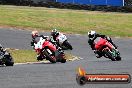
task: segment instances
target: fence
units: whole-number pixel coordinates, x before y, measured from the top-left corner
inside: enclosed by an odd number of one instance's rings
[[[56,2],[67,3],[77,4],[81,4],[94,5],[103,5],[116,6],[124,6],[124,0],[56,0]]]
[[[131,6],[132,8],[132,0],[125,0],[124,2],[125,6]]]

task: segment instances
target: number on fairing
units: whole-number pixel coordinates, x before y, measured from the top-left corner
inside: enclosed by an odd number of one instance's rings
[[[42,46],[45,41],[46,40],[41,37],[39,41],[39,43],[38,41],[36,45],[35,43],[35,49],[42,49]]]

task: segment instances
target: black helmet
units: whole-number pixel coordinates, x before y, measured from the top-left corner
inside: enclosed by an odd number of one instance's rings
[[[56,36],[58,32],[57,29],[53,29],[51,33],[51,36]]]

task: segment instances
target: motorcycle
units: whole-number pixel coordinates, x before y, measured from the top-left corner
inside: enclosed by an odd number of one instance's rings
[[[65,35],[61,33],[60,33],[58,37],[56,39],[57,41],[61,47],[61,48],[66,49],[64,48],[72,50],[73,49],[71,45],[67,39],[66,35]]]
[[[57,47],[48,40],[47,39],[43,39],[41,36],[39,40],[36,44],[34,44],[35,51],[41,56],[43,57],[41,58],[46,58],[48,60],[52,63],[61,62],[61,63],[65,63],[66,61],[64,52],[62,50],[55,48]]]
[[[105,39],[103,38],[97,38],[95,41],[95,48],[96,50],[101,52],[102,53],[104,57],[111,59],[113,61],[120,61],[121,59],[119,51],[116,49],[115,48],[112,44]]]
[[[14,60],[10,54],[10,53],[5,50],[6,51],[2,52],[0,50],[0,65],[4,65],[5,64],[7,66],[13,66],[14,64]]]

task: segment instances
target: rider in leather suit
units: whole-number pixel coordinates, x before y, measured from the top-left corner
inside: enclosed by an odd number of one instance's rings
[[[91,47],[93,51],[94,49],[94,53],[95,53],[97,58],[98,58],[102,57],[102,53],[101,52],[96,50],[95,48],[95,44],[94,40],[98,37],[104,38],[109,42],[117,49],[117,47],[113,42],[111,38],[105,35],[103,35],[99,34],[94,31],[90,31],[89,33],[88,31],[88,39],[89,37],[88,42]]]

